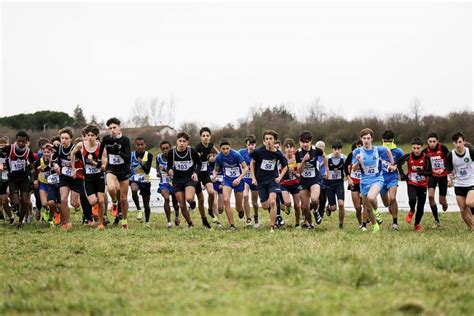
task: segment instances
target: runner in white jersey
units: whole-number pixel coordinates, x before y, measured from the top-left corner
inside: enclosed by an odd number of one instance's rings
[[[452,140],[455,148],[447,155],[449,175],[449,179],[448,183],[450,187],[454,186],[457,203],[460,209],[461,216],[464,221],[470,230],[474,232],[474,224],[472,219],[472,215],[474,212],[474,164],[473,160],[474,156],[474,150],[465,147],[465,135],[461,132],[457,132],[452,135]]]

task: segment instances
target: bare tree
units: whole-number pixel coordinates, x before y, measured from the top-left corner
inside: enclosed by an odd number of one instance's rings
[[[418,97],[414,97],[412,100],[411,105],[411,109],[414,119],[416,126],[418,126],[419,125],[421,120],[422,114],[421,115],[422,109],[421,101]]]
[[[307,112],[306,116],[303,118],[306,123],[323,122],[327,115],[325,111],[325,107],[324,106],[321,102],[319,97],[315,97],[311,102],[306,108],[307,108],[306,112]]]

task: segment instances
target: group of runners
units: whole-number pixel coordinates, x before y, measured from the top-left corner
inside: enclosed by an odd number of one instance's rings
[[[391,230],[399,230],[397,195],[399,180],[406,181],[410,209],[405,221],[411,224],[414,218],[414,230],[422,231],[421,221],[427,196],[436,228],[441,224],[434,190],[438,187],[439,203],[444,212],[448,207],[446,198],[448,186],[453,186],[462,219],[470,230],[474,230],[472,215],[474,211],[474,153],[461,131],[452,134],[453,150],[440,143],[437,133],[430,133],[425,142],[420,138],[412,139],[411,153],[405,153],[394,144],[395,134],[389,129],[382,134],[383,146],[374,146],[374,132],[369,127],[362,130],[347,156],[342,153],[343,144],[336,139],[332,144],[330,153],[326,154],[325,143],[321,141],[314,143],[311,132],[302,132],[298,140],[286,139],[280,144],[277,131],[267,130],[262,133],[263,146],[257,146],[258,141],[256,135],[248,135],[245,141],[246,147],[238,150],[233,148],[229,139],[223,137],[216,146],[212,141],[211,129],[204,127],[200,129],[200,142],[194,148],[189,145],[190,136],[184,132],[178,133],[175,142],[163,141],[160,145],[160,153],[154,158],[146,149],[145,138],[139,137],[132,142],[121,131],[120,120],[111,117],[106,124],[110,132],[99,141],[99,126],[87,124],[79,138],[74,139],[72,129],[64,128],[52,139],[40,138],[36,154],[29,147],[29,135],[24,131],[19,131],[11,145],[8,137],[0,136],[0,219],[20,228],[35,216],[37,220],[53,226],[59,225],[66,230],[71,228],[70,206],[77,211],[82,209],[83,223],[104,230],[111,216],[114,224],[128,230],[128,190],[132,191],[132,198],[137,209],[136,219],[143,222],[142,202],[146,226],[150,226],[151,169],[154,162],[160,180],[158,190],[164,199],[164,208],[168,228],[173,227],[172,214],[175,226],[179,226],[181,214],[190,229],[195,226],[189,213],[197,207],[204,228],[212,228],[208,218],[219,228],[223,228],[222,217],[226,218],[229,230],[236,230],[235,213],[247,226],[260,227],[259,208],[269,213],[271,233],[285,224],[282,213],[288,215],[294,212],[294,227],[312,229],[323,222],[323,218],[337,212],[340,230],[344,228],[345,212],[345,179],[347,181],[360,231],[365,231],[370,223],[374,232],[379,231],[383,218],[378,208],[378,195],[390,212],[392,219]],[[36,211],[33,215],[32,194],[36,196]],[[234,211],[231,204],[232,193],[235,201]],[[207,191],[207,208],[204,191]],[[108,211],[109,198],[112,206]]]

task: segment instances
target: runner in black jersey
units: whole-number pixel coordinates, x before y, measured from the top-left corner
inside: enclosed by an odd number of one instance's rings
[[[98,140],[99,130],[98,126],[92,124],[87,126],[83,129],[84,141],[77,143],[71,154],[71,160],[73,168],[73,174],[75,177],[77,170],[75,167],[76,154],[79,154],[82,161],[83,168],[82,172],[84,176],[83,188],[87,197],[87,201],[92,207],[98,204],[99,209],[98,212],[99,223],[98,227],[99,231],[104,229],[104,223],[103,221],[105,205],[105,182],[101,157],[100,152],[100,143]]]
[[[204,206],[204,195],[202,190],[202,186],[204,186],[208,193],[208,212],[211,217],[214,217],[213,208],[215,195],[213,185],[208,170],[208,157],[212,149],[217,150],[214,145],[211,141],[211,131],[208,127],[204,127],[199,130],[200,136],[200,143],[196,145],[194,149],[199,154],[201,162],[201,169],[198,175],[198,182],[196,186],[196,193],[198,200],[198,206],[201,217],[204,218],[206,217]]]
[[[194,203],[195,188],[198,181],[198,173],[201,169],[201,161],[198,153],[192,147],[188,146],[189,142],[189,135],[183,132],[177,133],[177,146],[168,152],[167,165],[168,174],[173,180],[173,189],[181,209],[183,216],[186,220],[190,228],[194,226],[188,210],[186,206],[186,201],[190,204]],[[202,218],[203,224],[206,228],[211,228],[206,217]]]
[[[326,172],[328,173],[328,178],[326,182],[327,186],[327,197],[329,204],[329,212],[336,212],[336,204],[339,211],[339,228],[342,229],[343,228],[345,213],[344,203],[345,199],[344,180],[345,174],[344,167],[346,156],[342,154],[342,148],[343,146],[341,141],[334,141],[332,145],[332,152],[328,158],[328,168]]]
[[[128,201],[129,179],[131,175],[130,163],[131,159],[131,147],[129,138],[121,134],[121,122],[116,118],[110,118],[106,123],[111,133],[111,134],[103,137],[100,149],[100,157],[102,157],[102,163],[105,164],[107,189],[112,199],[112,208],[111,212],[114,217],[118,217],[118,204],[117,199],[120,198],[120,204],[122,215],[122,225],[123,229],[128,229],[127,214],[128,216]]]
[[[16,135],[15,143],[4,146],[1,150],[3,153],[8,155],[6,166],[0,165],[2,171],[6,167],[8,171],[8,183],[11,201],[15,209],[20,210],[20,217],[16,227],[23,228],[23,220],[27,214],[28,210],[28,201],[30,189],[30,179],[29,177],[34,167],[34,160],[33,153],[27,145],[30,136],[24,131],[19,131]]]
[[[2,166],[3,171],[0,172],[0,214],[3,214],[4,209],[8,217],[10,224],[13,225],[14,223],[14,217],[10,207],[8,195],[8,169],[6,165],[8,160],[8,154],[3,152],[1,149],[9,144],[9,140],[8,136],[0,136],[0,166]]]

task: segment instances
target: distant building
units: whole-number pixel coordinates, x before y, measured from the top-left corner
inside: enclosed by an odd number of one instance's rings
[[[156,132],[156,134],[163,137],[163,138],[168,137],[172,137],[176,136],[177,133],[175,129],[172,127],[168,125],[160,125],[152,127]]]

